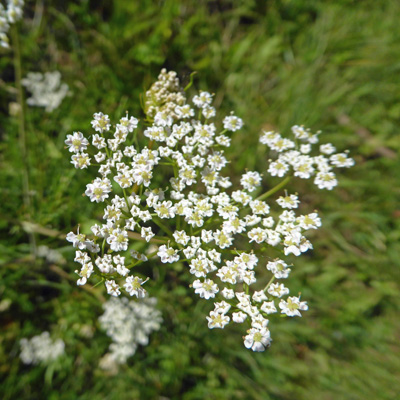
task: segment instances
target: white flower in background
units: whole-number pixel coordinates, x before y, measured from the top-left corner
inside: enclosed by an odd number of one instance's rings
[[[9,48],[9,40],[7,34],[10,28],[10,24],[14,24],[22,19],[24,2],[23,0],[7,0],[7,6],[6,10],[0,2],[0,47]]]
[[[0,32],[4,35],[4,39],[2,37],[2,42],[4,41],[4,44],[2,43],[2,47],[8,47],[8,38],[6,34],[8,31],[10,26],[6,10],[5,10],[3,5],[0,2]]]
[[[69,88],[67,84],[61,82],[61,73],[58,71],[46,72],[43,74],[39,72],[29,72],[26,77],[21,82],[33,96],[27,99],[27,104],[31,106],[44,107],[46,112],[51,112],[58,107],[69,92]]]
[[[135,354],[138,345],[145,346],[149,343],[149,335],[160,328],[162,322],[161,313],[156,308],[157,299],[153,298],[146,298],[135,301],[130,301],[126,298],[111,298],[103,305],[104,313],[99,319],[100,326],[112,340],[109,356],[118,364],[125,364],[128,358]]]
[[[37,256],[43,258],[48,262],[54,264],[65,264],[66,262],[60,251],[53,249],[50,248],[44,245],[40,245],[37,249]]]
[[[24,0],[8,0],[7,14],[8,20],[11,23],[15,23],[22,18],[22,8],[24,4]]]
[[[45,331],[45,332],[30,339],[24,338],[20,340],[21,352],[20,356],[21,360],[24,364],[37,364],[41,363],[45,365],[55,360],[64,354],[65,349],[65,345],[62,339],[51,340],[49,332]]]

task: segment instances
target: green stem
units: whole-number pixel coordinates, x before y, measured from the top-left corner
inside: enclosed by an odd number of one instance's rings
[[[139,184],[135,183],[131,191],[131,194],[136,194],[138,190],[138,185]]]
[[[192,86],[193,82],[193,78],[195,74],[198,74],[196,73],[198,72],[194,71],[190,74],[190,80],[186,87],[185,86],[184,91],[186,91]]]
[[[110,153],[107,147],[107,144],[105,148],[105,149],[107,157],[108,158],[110,159],[111,157]],[[104,136],[103,132],[99,132],[101,133],[101,137],[106,140]]]
[[[152,220],[155,224],[159,226],[164,232],[165,233],[173,240],[173,232],[165,225],[164,225],[158,217],[153,217]]]
[[[138,133],[137,129],[136,129],[133,135],[133,142],[135,146],[137,151],[141,150],[140,149],[140,148],[137,135],[138,135]]]
[[[127,219],[131,218],[131,215],[129,211],[121,210],[121,212],[124,216],[126,220]]]
[[[275,276],[272,276],[272,277],[263,290],[264,292],[265,293],[268,289],[270,285],[274,282],[275,278]]]
[[[272,195],[281,189],[286,186],[286,184],[290,181],[291,177],[286,177],[284,180],[270,190],[268,191],[256,198],[256,200],[260,200],[260,201],[265,199]]]
[[[103,257],[104,255],[106,241],[106,238],[104,238],[102,244],[101,249],[101,253]]]
[[[12,24],[10,31],[11,33],[14,52],[13,57],[15,73],[15,82],[17,93],[17,101],[19,105],[18,123],[19,135],[19,143],[22,161],[22,179],[23,201],[26,211],[28,214],[28,220],[30,220],[33,213],[30,195],[29,172],[29,166],[26,135],[25,120],[25,106],[23,90],[21,80],[22,82],[22,70],[21,55],[20,51],[18,30],[16,24]],[[36,240],[34,232],[28,233],[32,256],[36,257]]]
[[[145,261],[141,260],[137,260],[137,261],[132,263],[128,266],[126,267],[130,269],[137,266],[138,265],[142,264]],[[146,256],[148,260],[155,256],[156,254],[157,256],[158,250],[152,253],[147,256]]]
[[[130,208],[128,197],[125,189],[123,187],[123,193],[126,203],[126,207],[127,205],[128,211],[130,210],[129,206]]]
[[[246,294],[248,295],[249,293],[249,286],[247,284],[243,283],[243,288]]]

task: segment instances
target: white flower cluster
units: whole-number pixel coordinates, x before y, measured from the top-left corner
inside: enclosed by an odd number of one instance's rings
[[[58,108],[62,101],[67,95],[69,91],[69,88],[67,84],[61,82],[61,73],[57,70],[52,72],[46,72],[43,74],[39,72],[29,72],[26,78],[22,79],[21,83],[26,87],[28,91],[32,93],[32,97],[27,99],[27,104],[31,106],[44,107],[46,112],[51,112],[55,109]]]
[[[23,11],[22,9],[24,5],[24,0],[8,0],[6,9],[0,2],[0,47],[9,48],[9,39],[7,35],[10,27],[10,24],[14,24],[22,18]]]
[[[182,262],[187,264],[189,273],[194,275],[192,287],[200,297],[214,302],[214,309],[207,318],[209,328],[224,328],[229,322],[246,323],[249,329],[244,341],[245,346],[255,351],[262,351],[270,344],[269,315],[279,311],[285,316],[301,316],[300,311],[308,310],[307,304],[297,296],[289,296],[289,290],[280,280],[288,278],[291,270],[288,263],[280,258],[281,254],[298,256],[313,247],[304,232],[318,228],[322,225],[317,213],[295,214],[300,202],[297,194],[286,193],[270,204],[264,201],[288,182],[281,182],[277,187],[257,196],[262,184],[262,175],[256,171],[247,171],[240,179],[241,188],[231,190],[231,179],[222,172],[228,163],[224,150],[232,142],[229,134],[242,128],[243,121],[232,114],[223,118],[221,127],[212,121],[217,112],[212,105],[213,96],[207,92],[201,92],[192,98],[192,106],[177,85],[176,74],[163,72],[148,94],[150,103],[157,96],[157,107],[152,108],[152,115],[146,114],[150,124],[142,134],[149,139],[148,146],[142,148],[132,145],[138,120],[127,115],[113,129],[108,115],[96,113],[92,122],[91,146],[82,133],[75,132],[64,141],[72,154],[72,162],[77,169],[88,168],[94,161],[100,175],[87,185],[86,194],[92,202],[104,203],[104,224],[91,226],[93,236],[70,232],[66,238],[77,248],[75,261],[81,264],[79,285],[85,284],[92,274],[103,280],[109,294],[119,296],[122,291],[139,298],[146,296],[143,286],[147,279],[130,273],[135,266],[147,260],[145,256],[129,249],[129,236],[151,243],[161,243],[156,253],[162,263]],[[311,177],[317,165],[317,184],[322,188],[331,188],[334,184],[324,175],[331,174],[332,166],[350,166],[354,162],[343,153],[328,159],[323,156],[310,157],[311,147],[317,139],[302,127],[293,127],[296,137],[294,142],[273,133],[265,133],[260,140],[279,154],[278,159],[270,163],[268,171],[273,177],[289,174],[289,166],[293,168],[295,176]],[[323,154],[332,154],[333,145],[325,145],[320,147]],[[272,276],[268,284],[264,279],[269,272]],[[176,96],[171,96],[171,85],[176,92]],[[170,99],[179,98],[179,105]],[[298,144],[304,138],[308,143]],[[112,196],[114,189],[120,193]]]
[[[41,363],[46,364],[57,359],[59,357],[64,354],[65,345],[62,339],[52,340],[50,336],[49,332],[46,331],[41,334],[29,339],[24,338],[20,340],[21,351],[20,358],[24,364],[37,364]]]
[[[315,176],[314,183],[321,189],[325,189],[332,190],[338,183],[332,168],[350,167],[354,165],[354,160],[348,157],[346,152],[334,154],[336,150],[332,143],[324,144],[319,147],[320,154],[313,157],[309,155],[312,150],[312,145],[318,143],[318,134],[313,134],[302,126],[292,126],[292,131],[295,141],[283,137],[274,131],[264,132],[260,138],[260,142],[267,145],[271,149],[279,154],[278,158],[270,164],[268,171],[271,176],[283,177],[291,170],[295,176],[304,179],[308,179]]]
[[[160,311],[155,308],[157,302],[157,298],[146,298],[139,301],[130,301],[126,298],[110,298],[103,306],[105,312],[99,319],[100,325],[106,332],[113,342],[110,346],[108,356],[111,360],[118,364],[126,363],[127,359],[135,353],[138,345],[144,346],[148,345],[149,339],[149,335],[160,328],[162,320]]]

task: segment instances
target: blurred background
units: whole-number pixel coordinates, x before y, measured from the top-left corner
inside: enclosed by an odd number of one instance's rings
[[[1,216],[0,221],[0,398],[5,399],[305,399],[396,399],[400,397],[400,323],[399,312],[400,256],[399,155],[400,83],[400,2],[393,0],[382,1],[322,0],[128,1],[75,1],[26,1],[22,20],[17,25],[23,78],[30,72],[59,71],[70,93],[52,112],[26,105],[26,147],[22,150],[18,122],[15,36],[10,38],[11,50],[0,49]],[[205,318],[211,306],[201,301],[187,288],[190,279],[179,264],[167,271],[151,261],[146,267],[153,278],[149,291],[157,298],[163,321],[160,330],[151,334],[149,346],[142,347],[117,371],[103,370],[99,364],[111,341],[98,325],[105,294],[100,287],[86,290],[76,287],[74,251],[64,239],[66,232],[90,225],[99,215],[82,194],[91,178],[90,172],[74,170],[64,146],[65,137],[73,131],[90,132],[90,121],[94,112],[103,111],[115,121],[128,111],[143,120],[139,96],[152,84],[162,67],[176,71],[185,87],[192,71],[197,71],[189,96],[201,89],[215,93],[215,105],[223,115],[233,111],[246,122],[243,130],[233,136],[233,144],[227,153],[233,178],[247,168],[265,171],[267,156],[257,144],[261,129],[273,129],[288,135],[292,124],[303,124],[315,131],[322,129],[321,143],[332,142],[340,152],[348,148],[357,166],[339,173],[339,186],[333,192],[321,191],[306,182],[297,182],[292,191],[298,190],[308,212],[318,208],[324,225],[312,239],[314,251],[296,259],[289,285],[294,294],[300,291],[311,309],[300,319],[274,319],[270,324],[273,346],[264,353],[253,353],[243,347],[240,327],[209,331]],[[54,339],[61,338],[65,344],[65,354],[50,365],[26,365],[21,362],[19,340],[37,335],[48,330]],[[41,250],[35,260],[31,253],[32,245]]]

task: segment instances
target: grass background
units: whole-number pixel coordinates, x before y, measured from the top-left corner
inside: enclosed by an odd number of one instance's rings
[[[0,62],[1,207],[0,278],[0,396],[4,399],[267,399],[396,399],[400,395],[399,294],[400,258],[399,158],[400,142],[398,132],[400,114],[399,85],[400,28],[398,22],[400,3],[394,0],[383,1],[233,0],[219,1],[47,1],[28,1],[19,27],[23,72],[59,70],[72,93],[51,115],[34,108],[27,109],[28,157],[32,210],[25,208],[22,199],[22,164],[16,119],[8,111],[15,101],[13,51],[2,51]],[[240,329],[209,331],[204,318],[210,305],[198,301],[187,288],[189,281],[178,265],[168,271],[155,263],[147,266],[150,276],[161,276],[152,285],[165,321],[160,331],[152,335],[149,347],[141,348],[116,375],[108,375],[97,366],[100,358],[107,350],[109,339],[99,329],[97,318],[103,312],[98,297],[75,286],[73,249],[53,232],[67,233],[79,223],[87,225],[97,218],[89,201],[81,196],[91,175],[73,169],[63,143],[66,135],[75,130],[89,132],[92,113],[103,111],[115,120],[127,110],[140,117],[139,95],[152,83],[162,66],[176,71],[186,84],[192,71],[197,71],[194,88],[214,92],[216,106],[226,113],[232,110],[245,120],[245,128],[234,137],[230,152],[232,176],[240,174],[244,168],[264,170],[266,157],[257,145],[258,133],[265,127],[287,132],[293,123],[324,130],[323,141],[330,141],[340,150],[350,149],[357,166],[341,174],[339,187],[333,192],[310,190],[313,186],[300,182],[293,190],[310,193],[303,197],[305,210],[319,209],[324,225],[312,239],[315,251],[296,260],[289,287],[309,301],[310,309],[301,320],[285,319],[270,322],[274,344],[266,353],[256,354],[243,348]],[[19,359],[19,340],[46,330],[66,341],[66,356],[48,368],[24,366]],[[26,221],[34,222],[38,244],[58,251],[65,260],[55,263],[31,258]]]

